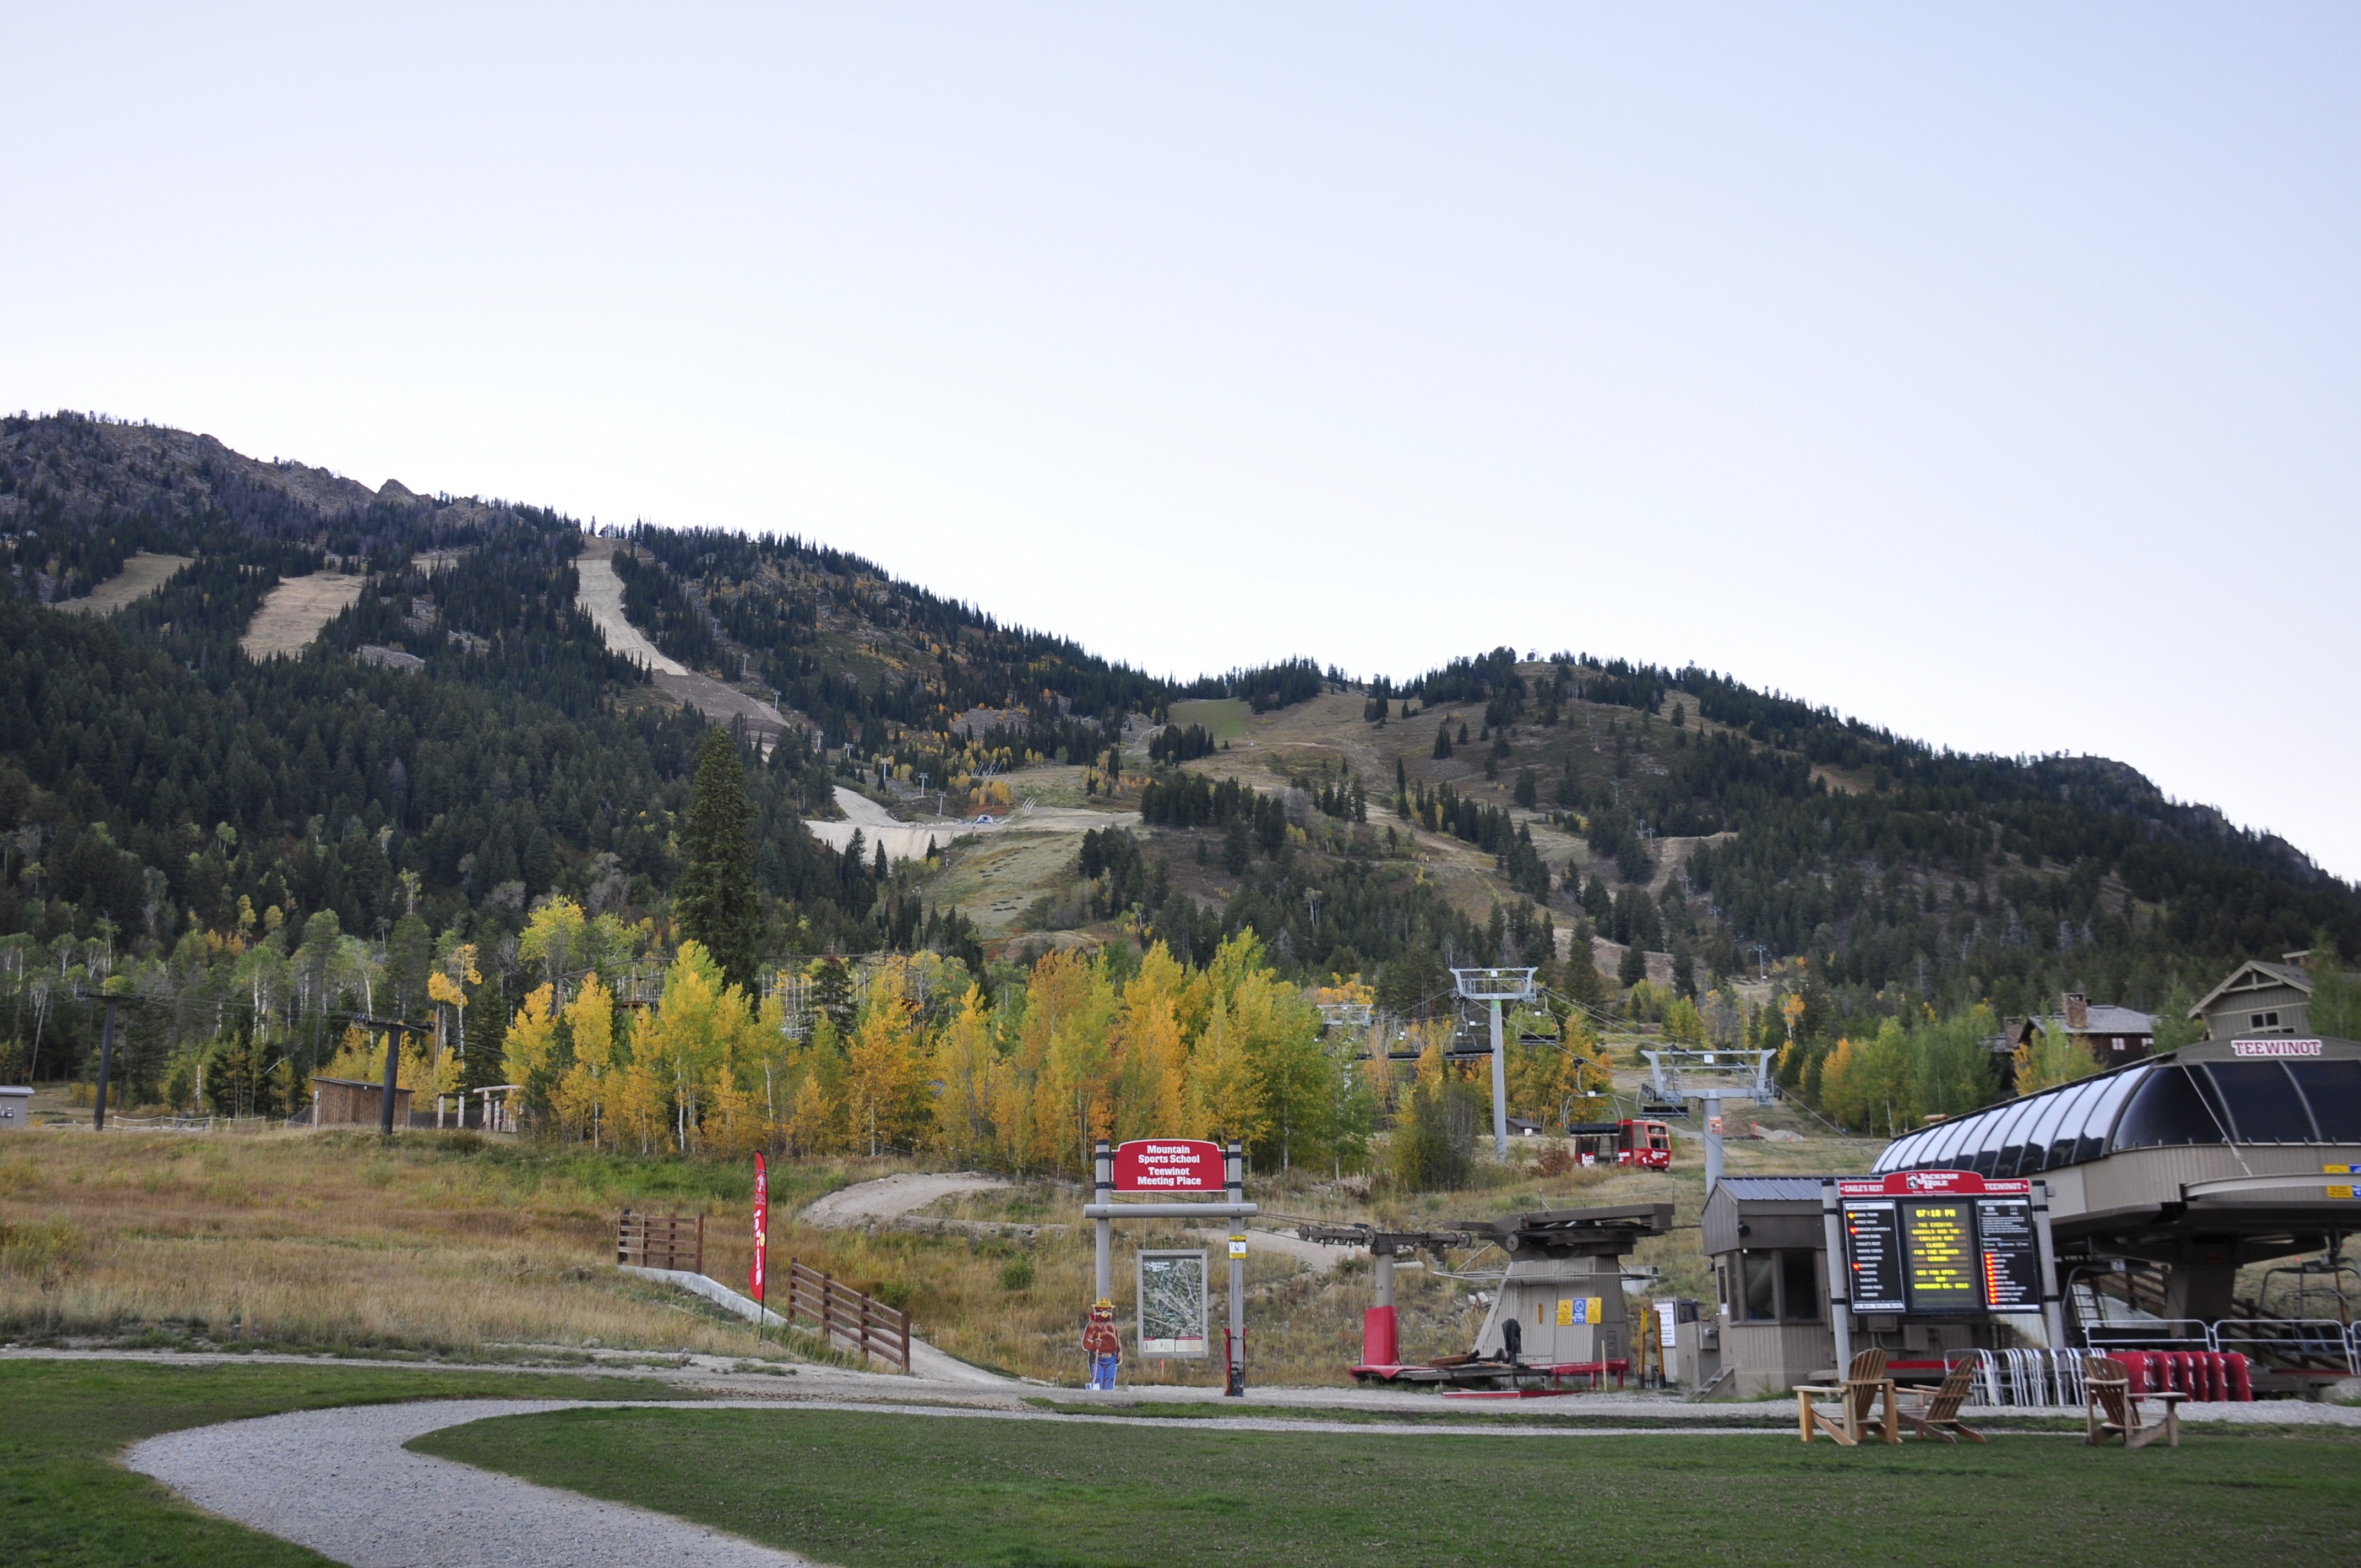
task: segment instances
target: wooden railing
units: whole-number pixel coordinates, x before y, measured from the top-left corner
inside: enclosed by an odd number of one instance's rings
[[[623,1211],[617,1221],[616,1263],[659,1269],[704,1273],[704,1217],[700,1215],[653,1215]]]
[[[802,1316],[818,1324],[823,1343],[842,1345],[885,1361],[906,1374],[910,1370],[911,1315],[878,1300],[826,1274],[791,1259],[783,1276],[787,1287],[785,1307],[787,1317]]]

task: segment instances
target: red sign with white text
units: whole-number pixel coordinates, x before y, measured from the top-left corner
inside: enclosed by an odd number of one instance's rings
[[[1221,1191],[1225,1185],[1223,1146],[1211,1141],[1151,1139],[1125,1142],[1115,1150],[1114,1159],[1115,1190],[1126,1193],[1204,1192]]]
[[[1936,1170],[1893,1171],[1881,1179],[1839,1181],[1839,1197],[1903,1197],[1921,1195],[2027,1195],[2032,1190],[2030,1179],[1988,1179],[1974,1171]]]
[[[766,1169],[763,1156],[758,1152],[755,1157],[755,1170],[752,1208],[752,1256],[750,1273],[751,1292],[758,1303],[764,1299],[766,1267],[766,1238],[768,1199]]]

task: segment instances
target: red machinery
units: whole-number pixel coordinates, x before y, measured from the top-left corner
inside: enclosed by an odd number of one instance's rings
[[[1578,1164],[1587,1165],[1613,1164],[1659,1169],[1669,1168],[1671,1162],[1670,1133],[1665,1122],[1628,1118],[1620,1122],[1569,1124],[1567,1131],[1574,1143]]]

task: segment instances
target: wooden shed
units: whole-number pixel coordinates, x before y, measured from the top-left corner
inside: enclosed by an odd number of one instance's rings
[[[315,1077],[313,1080],[313,1125],[316,1127],[379,1127],[382,1123],[383,1087],[381,1083]],[[397,1129],[409,1127],[412,1091],[408,1088],[396,1088],[394,1123]]]
[[[1701,1227],[1704,1248],[1713,1260],[1718,1286],[1720,1364],[1734,1370],[1734,1394],[1741,1399],[1782,1393],[1833,1366],[1836,1348],[1829,1313],[1821,1178],[1816,1176],[1724,1177],[1707,1200]]]

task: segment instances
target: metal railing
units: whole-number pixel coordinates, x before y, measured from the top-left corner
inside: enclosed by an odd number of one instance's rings
[[[2361,1377],[2361,1326],[2329,1319],[2241,1318],[2213,1321],[2176,1319],[2088,1323],[2081,1325],[2082,1343],[2092,1354],[2120,1349],[2238,1353],[2266,1369],[2336,1372]]]
[[[2332,1319],[2224,1319],[2210,1326],[2208,1349],[2218,1351],[2236,1350],[2257,1362],[2268,1358],[2297,1363],[2294,1370],[2341,1370],[2348,1376],[2361,1376],[2361,1329]]]

